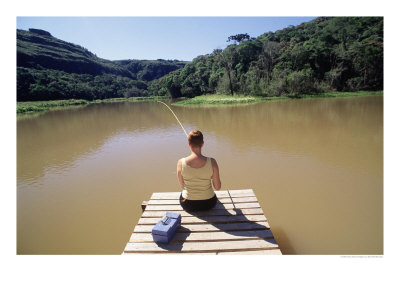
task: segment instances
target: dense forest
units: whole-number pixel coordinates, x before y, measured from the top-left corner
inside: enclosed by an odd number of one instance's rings
[[[99,58],[94,54],[81,46],[63,41],[52,36],[49,32],[38,29],[29,29],[29,31],[17,30],[17,101],[76,99],[85,99],[90,100],[117,97],[124,97],[147,96],[155,93],[154,88],[156,87],[153,82],[164,75],[183,67],[186,63],[181,61],[173,60],[127,60],[111,61]]]
[[[199,56],[189,63],[178,61],[157,60],[153,61],[132,60],[112,61],[101,59],[83,47],[62,41],[53,37],[46,31],[34,29],[29,31],[17,30],[17,101],[60,99],[102,99],[116,97],[149,96],[193,97],[199,95],[216,93],[267,96],[272,96],[309,94],[335,91],[383,90],[383,17],[320,17],[311,21],[274,32],[267,32],[256,38],[243,33],[227,37],[228,46],[224,49],[216,49],[210,54]]]
[[[252,38],[247,34],[239,34],[228,38],[228,42],[234,42],[223,50],[217,49],[211,54],[199,56],[182,69],[173,72],[159,80],[160,93],[167,91],[173,97],[191,97],[211,93],[272,96],[308,94],[334,91],[383,90],[383,18],[377,17],[320,17],[297,26],[292,26],[279,31],[266,33],[256,38]]]

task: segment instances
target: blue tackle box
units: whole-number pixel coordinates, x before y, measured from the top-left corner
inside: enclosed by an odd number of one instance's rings
[[[153,240],[157,243],[169,243],[169,242],[172,238],[181,224],[181,217],[180,213],[178,213],[166,212],[166,213],[163,218],[159,221],[157,223],[153,228],[152,231]]]

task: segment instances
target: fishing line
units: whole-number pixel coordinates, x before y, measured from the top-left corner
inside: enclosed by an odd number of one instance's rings
[[[187,132],[186,131],[181,122],[180,122],[178,118],[170,107],[165,103],[161,101],[156,100],[158,101],[157,102],[164,104],[171,112],[174,116],[180,125],[186,136],[188,136]],[[229,196],[232,204],[233,205],[233,209],[236,210],[236,207],[233,201],[232,197],[229,192],[229,190],[227,190]]]
[[[188,136],[188,135],[182,124],[179,120],[178,118],[173,111],[168,105],[161,101],[156,101],[163,104],[173,113],[171,114],[173,114],[180,125],[186,136]]]

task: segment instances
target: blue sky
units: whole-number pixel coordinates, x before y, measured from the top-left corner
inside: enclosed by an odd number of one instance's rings
[[[211,53],[216,48],[224,48],[229,44],[225,42],[229,36],[240,33],[247,33],[254,38],[266,32],[279,30],[291,25],[297,25],[311,20],[316,17],[17,17],[17,28],[26,30],[31,27],[48,31],[54,36],[60,39],[83,46],[99,57],[112,60],[125,59],[175,59],[189,61],[200,55]]]

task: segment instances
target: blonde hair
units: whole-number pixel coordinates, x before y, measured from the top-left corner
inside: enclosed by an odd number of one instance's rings
[[[188,138],[188,140],[189,144],[196,147],[200,147],[202,146],[204,141],[203,139],[203,135],[201,131],[197,130],[193,130],[189,133]]]

